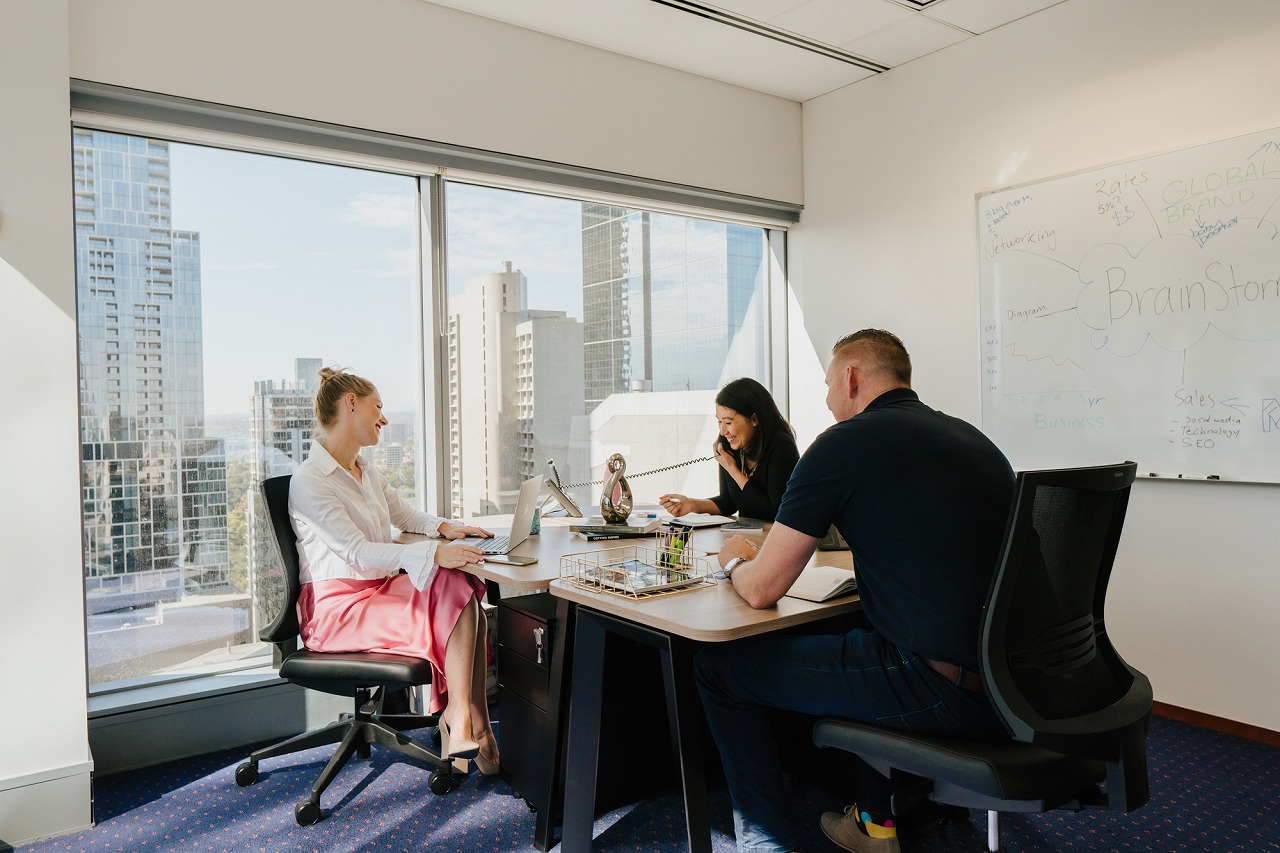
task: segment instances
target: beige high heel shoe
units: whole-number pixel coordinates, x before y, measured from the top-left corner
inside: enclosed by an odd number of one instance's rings
[[[479,753],[479,746],[476,742],[463,739],[452,739],[447,724],[442,715],[438,720],[438,726],[440,734],[440,753],[442,758],[461,758],[468,759],[477,757]]]
[[[477,768],[482,775],[491,777],[500,774],[500,756],[493,760],[488,759],[483,752],[478,752],[473,759]],[[492,753],[497,753],[497,744],[496,737],[491,729],[488,729],[483,741],[489,746]]]
[[[477,768],[482,775],[489,776],[495,776],[499,774],[500,770],[500,760],[492,762],[485,758],[482,753],[477,752],[474,759]]]

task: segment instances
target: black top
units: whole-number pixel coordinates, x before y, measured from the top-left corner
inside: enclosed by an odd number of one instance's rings
[[[776,520],[809,536],[822,537],[834,523],[851,547],[863,609],[872,627],[903,650],[976,669],[978,664],[980,619],[1001,546],[1014,491],[1014,475],[1002,452],[973,425],[925,406],[911,389],[894,389],[879,396],[861,414],[829,428],[815,440],[796,467]]]
[[[724,468],[720,468],[719,475],[720,494],[712,499],[721,515],[731,515],[736,512],[740,517],[774,521],[793,469],[796,465],[799,455],[794,439],[784,431],[779,431],[768,444],[749,479],[745,488],[740,488]]]

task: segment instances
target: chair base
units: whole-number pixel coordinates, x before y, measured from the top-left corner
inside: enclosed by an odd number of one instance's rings
[[[237,785],[245,787],[258,782],[258,765],[260,761],[335,743],[340,744],[312,787],[309,798],[295,805],[295,817],[299,825],[310,825],[321,819],[320,799],[323,793],[353,755],[368,759],[373,745],[383,746],[420,761],[433,768],[429,781],[429,790],[438,795],[447,793],[455,787],[452,771],[455,763],[409,737],[402,732],[438,725],[438,715],[384,714],[380,712],[386,698],[386,691],[379,691],[376,699],[371,699],[369,691],[360,689],[355,698],[354,714],[342,714],[339,720],[320,729],[301,733],[277,744],[254,751],[234,772]]]

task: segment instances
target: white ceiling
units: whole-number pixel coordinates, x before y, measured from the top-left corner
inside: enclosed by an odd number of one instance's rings
[[[435,3],[581,43],[802,102],[960,42],[1056,4],[1064,0],[717,0],[713,3],[702,0],[428,0]]]

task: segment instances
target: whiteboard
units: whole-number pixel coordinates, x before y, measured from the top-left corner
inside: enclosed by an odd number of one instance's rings
[[[1280,128],[977,196],[981,328],[983,428],[1019,469],[1088,465],[1130,460],[1138,463],[1139,475],[1280,483]]]

